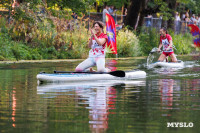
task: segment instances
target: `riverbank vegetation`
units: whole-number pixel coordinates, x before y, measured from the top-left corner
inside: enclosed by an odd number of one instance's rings
[[[38,4],[33,7],[29,6],[29,3],[24,2],[20,4],[20,6],[16,8],[14,14],[8,18],[6,15],[0,17],[0,60],[30,60],[53,59],[66,59],[83,58],[87,58],[89,49],[87,46],[88,40],[90,36],[89,27],[92,23],[92,21],[89,22],[88,18],[85,17],[84,13],[79,12],[79,16],[78,19],[73,19],[71,15],[72,11],[67,9],[65,10],[60,10],[55,8],[46,7],[42,4]],[[125,27],[117,32],[117,37],[118,57],[127,57],[144,56],[148,55],[151,49],[158,46],[159,38],[159,34],[158,30],[152,29],[148,33],[145,28],[142,32],[138,33],[137,34],[135,30],[131,30]],[[176,54],[188,54],[194,49],[191,44],[192,44],[192,37],[189,33],[176,35],[171,30],[170,34],[172,35],[174,44],[177,49]],[[113,55],[107,53],[107,57],[112,57]]]

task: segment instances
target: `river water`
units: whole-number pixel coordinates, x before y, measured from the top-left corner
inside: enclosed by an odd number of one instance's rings
[[[146,58],[132,58],[113,60],[107,58],[107,66],[114,70],[130,70],[138,68],[147,72],[147,77],[144,79],[121,81],[104,81],[82,82],[55,84],[44,84],[38,86],[36,76],[40,71],[51,72],[54,70],[72,71],[81,60],[63,61],[51,62],[0,64],[0,132],[4,133],[88,133],[92,132],[99,133],[104,132],[111,133],[115,132],[122,133],[183,133],[199,133],[200,129],[200,64],[199,57],[195,56],[183,56],[178,58],[185,62],[185,67],[181,69],[159,68],[149,70],[145,68]],[[171,125],[173,124],[180,124],[178,125]]]

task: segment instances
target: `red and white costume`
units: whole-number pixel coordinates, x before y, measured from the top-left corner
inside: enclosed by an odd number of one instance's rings
[[[105,57],[106,53],[105,51],[107,40],[103,45],[98,45],[98,44],[94,38],[93,36],[92,41],[91,50],[89,52],[89,56],[86,60],[81,63],[76,67],[76,71],[85,71],[87,69],[96,65],[97,67],[97,71],[104,72],[108,71],[107,70],[105,67]],[[108,40],[107,35],[103,33],[102,33],[98,36],[96,35],[98,39],[101,39],[106,38],[104,39]]]
[[[171,46],[169,50],[166,49],[168,48],[170,44],[170,40],[172,40],[172,37],[168,34],[167,33],[165,37],[161,36],[160,37],[160,42],[162,43],[163,47],[163,54],[167,56],[169,56],[174,53],[172,48]]]
[[[98,45],[95,39],[94,40],[94,36],[92,40],[92,44],[91,48],[92,48],[89,52],[89,57],[95,58],[98,57],[105,57],[105,51],[106,43],[105,43],[102,45]],[[101,35],[99,36],[96,35],[98,39],[102,39],[105,38],[107,40],[108,39],[106,34],[102,33],[103,34],[99,34]]]

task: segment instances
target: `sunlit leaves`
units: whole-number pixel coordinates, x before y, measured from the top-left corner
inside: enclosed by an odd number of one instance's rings
[[[76,12],[86,12],[87,8],[88,10],[89,5],[93,4],[93,0],[86,1],[84,0],[48,0],[47,2],[48,6],[53,6],[58,5],[58,6],[61,10],[65,8],[69,8]]]
[[[163,20],[169,20],[172,16],[172,10],[169,8],[167,3],[163,2],[160,7],[160,13],[162,16]]]

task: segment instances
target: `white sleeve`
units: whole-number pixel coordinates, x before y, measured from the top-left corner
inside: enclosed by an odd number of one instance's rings
[[[105,10],[107,14],[111,14],[107,11],[109,10]]]

